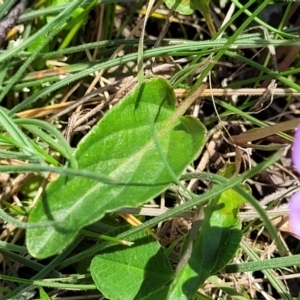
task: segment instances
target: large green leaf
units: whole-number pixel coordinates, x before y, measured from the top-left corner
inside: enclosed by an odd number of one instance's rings
[[[174,274],[164,250],[156,240],[145,231],[142,231],[130,237],[129,241],[134,241],[134,245],[130,247],[125,247],[121,245],[110,246],[92,260],[91,269],[91,273],[96,286],[106,298],[115,300],[132,299],[141,299],[154,292],[157,292],[169,282],[170,282]]]
[[[171,168],[178,177],[187,166],[199,153],[204,143],[205,135],[205,127],[196,119],[189,116],[185,117],[177,116],[175,105],[175,95],[169,84],[164,79],[153,79],[140,86],[105,115],[102,119],[80,143],[75,154],[80,169],[85,169],[106,175],[132,185],[113,185],[86,178],[70,178],[62,176],[48,187],[33,209],[29,217],[29,222],[57,221],[57,225],[52,227],[27,229],[26,241],[29,252],[35,257],[43,258],[56,254],[68,245],[78,233],[79,229],[100,219],[107,212],[114,211],[125,206],[136,206],[145,202],[166,189],[172,178],[164,164],[153,138],[153,132],[156,132],[157,139]],[[137,186],[132,183],[149,184]]]

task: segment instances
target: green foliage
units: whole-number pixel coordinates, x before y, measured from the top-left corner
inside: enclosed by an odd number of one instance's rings
[[[125,247],[121,245],[107,247],[102,253],[94,258],[91,264],[91,273],[94,281],[97,287],[103,294],[106,298],[118,300],[129,299],[142,299],[152,293],[157,292],[172,280],[174,274],[164,250],[156,240],[145,231],[143,231],[131,236],[130,241],[135,243],[130,247]]]
[[[25,133],[22,130],[19,126],[18,122],[19,120],[14,119],[7,115],[7,111],[0,107],[0,123],[3,130],[9,134],[9,136],[6,134],[0,134],[0,144],[1,148],[5,148],[0,150],[0,156],[4,158],[15,157],[21,158],[25,158],[35,162],[46,162],[50,163],[54,165],[60,164],[39,145]],[[45,138],[45,141],[49,142],[53,147],[67,157],[70,158],[64,149],[54,141],[52,137],[46,134],[38,128],[34,128],[33,132],[39,131],[41,139]],[[60,140],[60,134],[53,127],[51,130]],[[18,152],[10,151],[10,149],[18,149]],[[45,123],[41,121],[37,121],[39,125]],[[23,120],[19,123],[25,122],[26,124],[26,120]],[[30,122],[29,123],[34,123],[34,121]]]
[[[0,218],[17,229],[4,225],[3,232],[5,240],[0,240],[0,252],[9,275],[1,274],[0,279],[4,283],[0,299],[49,299],[54,291],[75,290],[86,296],[90,292],[112,299],[138,299],[145,300],[168,299],[210,299],[211,295],[205,296],[197,292],[199,287],[206,291],[205,282],[215,285],[219,298],[250,299],[246,291],[223,281],[222,274],[261,271],[283,300],[292,298],[286,286],[272,269],[284,268],[283,274],[295,272],[289,266],[299,265],[300,255],[286,255],[280,246],[278,233],[267,216],[268,211],[249,193],[248,187],[240,184],[271,167],[276,177],[280,175],[274,163],[279,160],[281,154],[273,155],[252,152],[254,167],[232,178],[231,165],[217,176],[211,167],[208,172],[197,173],[186,168],[200,152],[206,139],[204,126],[192,117],[182,117],[191,104],[187,99],[179,108],[175,108],[174,88],[180,87],[194,92],[211,71],[213,87],[228,75],[228,88],[257,87],[264,81],[276,79],[280,86],[300,90],[296,77],[299,72],[293,65],[279,73],[266,61],[262,64],[260,49],[270,46],[293,47],[300,45],[297,29],[288,26],[293,23],[291,2],[281,3],[286,10],[279,26],[273,27],[260,19],[261,13],[269,8],[270,0],[241,2],[232,0],[236,10],[216,34],[210,15],[209,0],[165,0],[167,6],[186,16],[176,16],[167,33],[160,29],[167,16],[160,11],[152,15],[146,28],[141,61],[157,58],[154,68],[168,57],[175,60],[176,73],[166,73],[171,85],[161,79],[153,79],[143,84],[109,111],[104,108],[104,117],[81,142],[74,152],[58,129],[64,128],[68,115],[52,118],[53,123],[49,123],[47,111],[58,109],[60,99],[81,99],[100,95],[108,88],[109,96],[120,86],[117,80],[136,75],[137,39],[122,39],[129,28],[138,36],[137,15],[143,16],[146,2],[140,1],[135,5],[115,0],[48,0],[39,2],[29,1],[27,8],[13,26],[22,25],[24,31],[3,42],[0,58],[0,99],[2,107],[0,111],[0,147],[1,199]],[[232,121],[246,122],[246,129],[270,126],[268,118],[252,113],[251,108],[258,100],[248,97],[242,101],[230,101],[230,92],[223,102],[215,93],[214,102],[218,115],[206,107],[211,106],[211,99],[201,98],[200,120],[212,131],[217,128],[217,121],[225,121],[231,134],[239,125],[230,126]],[[176,216],[190,214],[203,205],[205,215],[200,228],[195,227],[187,236],[181,235],[166,249],[148,235],[147,229],[155,230],[157,225]],[[168,188],[165,198],[180,196],[182,203],[153,218],[139,215],[142,225],[121,230],[124,222],[112,212],[129,209],[157,196]],[[241,240],[240,220],[237,216],[239,202],[245,199],[256,211],[258,216],[252,226],[247,226],[243,232],[246,237],[252,230],[264,226],[264,242],[276,242],[275,258],[261,260],[260,251],[245,239]],[[48,186],[32,211],[28,222],[24,218],[34,205],[32,202],[51,173],[61,174],[59,179]],[[149,24],[157,20],[155,27],[169,39],[159,39],[160,47],[153,38],[148,39]],[[294,105],[294,95],[282,110],[272,109],[272,102],[267,115],[277,117],[274,111],[280,112],[280,118],[285,118]],[[24,118],[26,108],[39,108],[46,121]],[[19,1],[7,0],[0,7],[0,21]],[[194,42],[192,26],[205,38],[206,25],[213,39]],[[185,188],[185,182],[194,179],[201,181],[195,194]],[[222,155],[235,148],[220,138],[221,149],[214,149]],[[46,60],[56,61],[63,66],[56,70],[34,71],[47,68]],[[96,73],[102,75],[100,90],[90,85]],[[33,277],[22,278],[22,272],[14,268],[19,265],[28,268]],[[242,254],[238,263],[229,265],[238,248]],[[211,9],[218,8],[224,17],[228,11],[215,1]],[[132,247],[114,244],[120,241],[134,241]],[[27,249],[24,245],[24,235],[19,233],[20,229],[27,229]],[[190,16],[196,9],[202,13],[207,23],[203,25],[198,13]],[[257,23],[264,29],[249,30],[251,25]],[[257,55],[254,59],[248,56],[253,51],[243,50],[254,48]],[[288,134],[276,133],[288,141],[293,139]],[[84,102],[85,108],[92,108],[95,102]],[[91,94],[85,93],[87,87],[96,89]],[[169,259],[174,267],[179,263],[177,272],[171,269]],[[67,275],[70,266],[77,274]],[[105,86],[108,79],[115,87]],[[186,250],[190,250],[189,255],[179,256]],[[270,147],[267,138],[262,145]],[[36,258],[54,256],[40,261]],[[77,136],[71,143],[77,146]],[[243,67],[252,71],[245,74]],[[179,249],[184,238],[187,242]],[[221,58],[223,63],[215,67]],[[220,26],[222,19],[215,23]],[[115,51],[121,46],[122,52]]]
[[[213,199],[210,202],[204,209],[204,219],[196,238],[192,245],[192,249],[187,250],[192,252],[188,260],[178,272],[169,292],[168,299],[189,299],[193,296],[208,277],[214,274],[227,265],[233,257],[237,250],[242,236],[241,223],[237,215],[239,206],[246,201],[241,196],[232,189],[229,189],[221,194],[219,198]],[[230,173],[231,166],[223,171],[224,175]]]
[[[43,288],[39,288],[39,295],[41,300],[51,300],[51,299],[44,290]]]
[[[187,15],[192,14],[194,10],[191,6],[191,1],[189,0],[164,0],[165,3],[168,7],[169,8],[176,11],[176,12]]]
[[[208,26],[211,36],[214,36],[216,32],[210,15],[209,8],[209,4],[210,0],[164,0],[164,1],[169,8],[174,10],[179,13],[182,14],[188,15],[193,13],[196,9],[202,13]]]
[[[56,254],[67,246],[75,237],[81,228],[98,220],[108,211],[114,211],[125,206],[136,206],[145,202],[165,189],[173,180],[160,156],[154,141],[152,123],[155,128],[158,140],[169,165],[178,177],[187,166],[199,153],[205,141],[205,129],[197,119],[190,117],[174,117],[175,107],[175,94],[167,82],[161,79],[153,79],[139,87],[111,110],[102,119],[81,142],[76,151],[75,156],[78,161],[79,168],[107,175],[115,180],[115,185],[108,184],[85,178],[73,178],[62,176],[49,186],[29,216],[29,222],[55,221],[57,225],[53,227],[29,229],[26,236],[27,247],[33,256],[43,258]]]

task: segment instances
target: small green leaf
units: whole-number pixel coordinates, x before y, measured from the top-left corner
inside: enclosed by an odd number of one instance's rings
[[[204,213],[205,217],[199,231],[196,239],[193,244],[191,255],[187,263],[179,271],[174,281],[171,286],[169,294],[167,299],[190,299],[209,276],[213,275],[225,266],[232,259],[238,248],[242,236],[241,223],[237,216],[239,205],[245,202],[243,198],[231,188],[222,193],[219,199],[213,199],[204,209]],[[230,166],[224,170],[223,174],[230,174],[232,171]]]
[[[39,295],[41,300],[51,300],[51,299],[48,295],[41,286],[40,288],[39,286]]]
[[[68,4],[73,0],[53,0],[52,2],[51,0],[51,5],[48,7],[52,7]],[[72,17],[72,19],[76,17],[85,10],[82,8],[77,8],[73,13],[71,19]],[[47,22],[50,23],[56,17],[51,16],[47,16]],[[70,24],[65,24],[64,26],[63,24],[64,29],[70,29],[72,28],[68,25]]]
[[[210,33],[212,37],[216,34],[216,32],[210,13],[209,8],[209,4],[210,0],[191,0],[191,7],[200,11],[204,17],[208,27]]]
[[[96,286],[106,298],[115,300],[132,299],[140,299],[160,289],[171,280],[173,276],[173,272],[164,250],[156,240],[145,231],[142,231],[130,237],[130,241],[134,242],[133,246],[129,247],[118,245],[107,247],[102,254],[98,255],[92,260],[91,267],[91,274]]]
[[[189,0],[163,0],[167,6],[169,8],[181,14],[185,15],[189,15],[193,13],[194,11],[195,10],[191,8],[191,1]]]
[[[199,121],[192,117],[174,117],[176,100],[174,92],[168,83],[162,79],[153,79],[140,86],[105,115],[101,120],[80,143],[75,153],[75,157],[78,162],[79,168],[100,173],[127,184],[124,185],[113,185],[86,178],[73,178],[61,176],[54,183],[50,184],[33,209],[29,217],[29,222],[52,221],[57,221],[57,225],[52,227],[31,229],[27,230],[26,241],[28,249],[33,257],[44,258],[56,254],[67,246],[76,236],[81,228],[98,220],[103,217],[105,213],[117,210],[126,206],[137,206],[156,196],[167,188],[172,179],[162,160],[153,138],[153,125],[157,135],[157,139],[172,170],[178,177],[202,149],[205,139],[205,129]]]
[[[163,0],[167,6],[169,8],[181,14],[188,15],[192,14],[196,9],[202,13],[208,26],[210,33],[212,37],[216,34],[216,31],[211,18],[209,8],[209,4],[210,0]]]
[[[27,50],[32,53],[42,44],[45,39],[45,36],[40,36],[28,46]],[[32,64],[35,70],[41,70],[46,67],[46,59],[38,58]],[[42,52],[40,53],[45,52],[43,53],[50,52],[50,49],[49,44],[46,44],[41,51]]]

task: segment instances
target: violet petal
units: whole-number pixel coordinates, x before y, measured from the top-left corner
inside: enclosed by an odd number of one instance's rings
[[[298,172],[299,174],[300,172],[300,126],[297,127],[299,128],[297,128],[294,136],[294,140],[292,150],[292,161],[295,168]]]
[[[290,200],[289,206],[290,210],[289,214],[290,226],[292,230],[292,231],[300,240],[300,190],[293,194],[293,195]]]

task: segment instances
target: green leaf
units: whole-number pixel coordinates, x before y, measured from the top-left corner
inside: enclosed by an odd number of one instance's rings
[[[191,251],[191,255],[187,262],[179,271],[174,281],[171,286],[168,299],[189,299],[193,296],[208,277],[214,274],[224,267],[233,257],[237,250],[242,236],[241,223],[237,216],[238,206],[246,201],[233,189],[229,189],[222,193],[219,199],[213,199],[204,209],[204,213],[205,217],[195,240]],[[231,174],[231,165],[224,170],[223,174]]]
[[[45,39],[45,36],[40,36],[28,46],[27,50],[32,53],[42,44]],[[36,70],[41,70],[46,67],[46,61],[48,60],[39,58],[35,60],[34,60],[32,64],[33,68]],[[49,44],[47,44],[42,48],[41,53],[43,52],[46,53],[51,51]]]
[[[202,13],[204,17],[212,37],[216,34],[216,31],[212,20],[211,17],[209,9],[209,4],[210,0],[191,0],[191,8],[199,10]]]
[[[164,286],[163,288],[159,289],[154,292],[150,294],[145,297],[140,298],[139,300],[153,300],[162,299],[166,299],[168,292],[170,286]]]
[[[210,0],[163,0],[167,6],[169,8],[181,14],[188,15],[192,14],[196,9],[200,11],[203,15],[208,26],[211,36],[214,36],[216,33],[210,14],[209,9],[209,4]]]
[[[170,85],[164,79],[153,79],[140,86],[105,115],[101,120],[80,143],[75,153],[79,168],[100,173],[127,184],[124,185],[113,185],[86,178],[60,176],[58,180],[48,186],[46,190],[33,209],[29,217],[29,222],[40,222],[41,220],[56,221],[57,226],[27,230],[26,241],[29,252],[35,257],[43,258],[56,254],[67,246],[75,237],[81,228],[102,218],[106,212],[116,211],[122,207],[139,205],[154,197],[167,188],[172,179],[162,160],[153,138],[153,128],[157,134],[157,139],[172,170],[179,177],[186,167],[199,153],[205,141],[205,129],[199,121],[191,116],[177,118],[175,104],[176,98]]]
[[[134,242],[134,245],[130,247],[119,245],[107,247],[102,254],[98,255],[92,260],[91,267],[91,274],[96,286],[106,298],[115,300],[132,299],[140,299],[160,289],[171,280],[174,274],[164,250],[156,240],[145,231],[140,232],[131,236],[130,241]]]
[[[39,295],[41,300],[51,300],[51,299],[48,295],[41,286],[40,288],[39,286]]]
[[[72,0],[53,0],[52,2],[51,0],[51,5],[48,7],[52,7],[68,4],[72,2]],[[77,8],[72,14],[72,19],[77,16],[85,10],[82,8]],[[55,17],[51,16],[47,16],[47,18],[46,18],[48,23],[52,22]],[[64,29],[71,29],[71,27],[67,23],[63,25],[62,28],[64,27]]]
[[[192,14],[194,11],[195,10],[191,8],[191,1],[189,0],[163,0],[167,6],[169,8],[181,14],[188,15]]]

